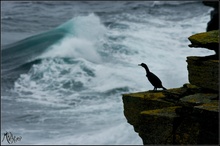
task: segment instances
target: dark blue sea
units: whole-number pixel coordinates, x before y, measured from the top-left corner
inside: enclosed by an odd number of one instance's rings
[[[201,2],[195,1],[101,1],[78,1],[74,2],[66,1],[31,1],[27,2],[17,1],[3,1],[1,5],[1,39],[1,124],[1,144],[8,144],[7,140],[3,140],[5,132],[10,132],[15,136],[22,136],[21,140],[12,144],[61,144],[68,144],[75,145],[79,144],[110,145],[130,144],[137,145],[143,144],[141,139],[124,117],[123,110],[122,94],[126,93],[152,90],[153,86],[147,81],[144,69],[137,65],[144,62],[162,81],[165,88],[177,88],[188,82],[188,76],[186,56],[204,56],[215,52],[198,48],[188,48],[190,43],[187,38],[193,34],[206,31],[206,27],[210,17],[211,7],[204,6]]]

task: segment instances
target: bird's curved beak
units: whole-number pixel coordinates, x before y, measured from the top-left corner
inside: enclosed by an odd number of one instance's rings
[[[138,64],[138,66],[141,66],[141,64]]]

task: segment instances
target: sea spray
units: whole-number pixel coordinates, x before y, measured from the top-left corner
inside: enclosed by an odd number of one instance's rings
[[[87,16],[80,16],[72,19],[60,26],[55,29],[60,30],[62,30],[66,32],[66,36],[63,40],[58,43],[53,45],[49,50],[49,51],[41,56],[41,58],[54,57],[64,57],[83,58],[88,60],[94,62],[98,63],[101,62],[101,57],[97,52],[100,47],[99,43],[100,39],[102,39],[107,30],[106,29],[101,23],[98,17],[93,14],[91,14]]]

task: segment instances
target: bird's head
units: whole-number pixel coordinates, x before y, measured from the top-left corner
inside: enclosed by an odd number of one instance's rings
[[[138,64],[138,66],[141,66],[145,68],[146,67],[148,66],[144,63],[140,63],[142,64]]]

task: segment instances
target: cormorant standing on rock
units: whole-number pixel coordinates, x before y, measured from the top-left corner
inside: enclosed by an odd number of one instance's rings
[[[146,72],[146,76],[150,82],[154,87],[154,90],[157,90],[157,88],[163,88],[163,90],[168,90],[166,88],[162,86],[162,82],[161,81],[156,75],[151,72],[150,73],[148,66],[144,63],[139,64],[138,65],[143,67],[144,69],[145,67]]]

